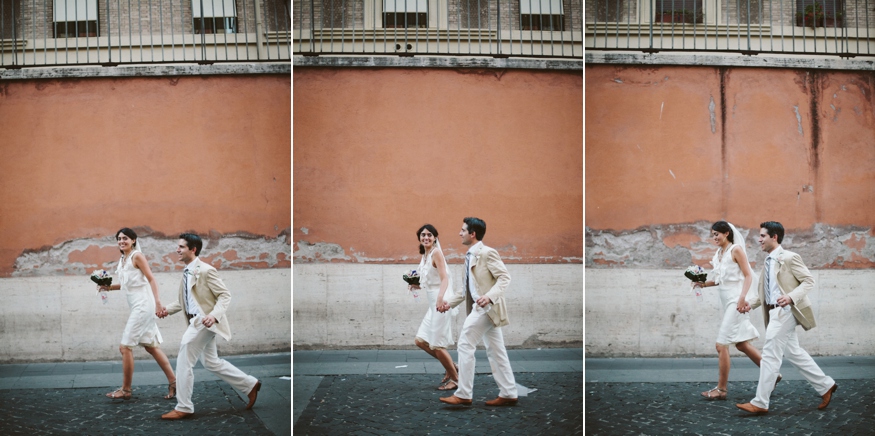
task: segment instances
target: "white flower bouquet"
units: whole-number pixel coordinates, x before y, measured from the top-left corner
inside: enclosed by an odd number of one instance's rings
[[[419,276],[416,270],[411,270],[408,274],[404,274],[402,277],[404,281],[411,285],[414,285],[419,286],[420,282],[419,281]]]
[[[100,286],[110,286],[112,282],[112,277],[104,270],[96,270],[90,276],[91,280]]]
[[[707,272],[701,267],[697,265],[689,266],[684,273],[685,276],[694,282],[699,282],[704,283],[707,279]]]

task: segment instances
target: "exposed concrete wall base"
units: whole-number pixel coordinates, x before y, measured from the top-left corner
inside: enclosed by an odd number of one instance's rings
[[[818,56],[814,55],[798,56],[788,56],[761,54],[752,56],[735,53],[713,54],[667,53],[656,53],[650,54],[630,52],[600,52],[586,51],[585,57],[586,64],[650,65],[704,66],[783,68],[819,69],[830,70],[859,70],[870,71],[875,69],[875,61],[871,58],[858,59],[854,58],[849,59],[832,56]]]
[[[512,58],[462,57],[455,56],[445,57],[402,57],[368,56],[359,57],[343,56],[293,56],[294,67],[368,67],[387,68],[392,67],[415,68],[476,68],[509,69],[564,70],[583,71],[583,60],[529,59]]]
[[[262,63],[244,64],[240,63],[226,64],[210,64],[206,65],[190,64],[158,65],[126,65],[106,67],[98,66],[4,69],[0,67],[0,80],[21,80],[44,79],[78,78],[117,77],[182,76],[237,75],[271,74],[291,75],[291,65],[287,62],[279,63]]]

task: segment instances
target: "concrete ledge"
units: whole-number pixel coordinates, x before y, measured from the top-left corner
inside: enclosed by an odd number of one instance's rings
[[[684,269],[599,269],[587,268],[585,272],[585,349],[586,357],[673,357],[714,356],[716,338],[722,316],[719,306],[719,298],[714,287],[706,288],[703,301],[698,303],[690,291],[689,281],[683,275]],[[871,334],[872,317],[870,308],[875,304],[875,296],[871,291],[871,284],[875,276],[875,270],[812,270],[816,287],[807,295],[812,303],[817,326],[807,332],[797,327],[798,339],[803,348],[813,356],[848,355],[875,355],[875,338]],[[762,307],[751,312],[750,318],[760,337],[751,343],[760,350],[764,344],[765,332]],[[729,353],[734,356],[743,355],[732,346]]]
[[[360,57],[346,56],[293,56],[293,67],[341,67],[402,68],[470,68],[511,69],[559,70],[582,71],[584,61],[578,60],[503,58],[475,57],[459,57],[455,56],[439,57],[404,57],[382,56],[364,56]]]
[[[417,266],[398,264],[295,264],[293,270],[294,350],[328,349],[394,349],[414,347],[414,337],[428,308],[423,294],[418,302],[409,295],[402,275]],[[583,265],[529,264],[508,264],[511,282],[505,294],[510,325],[502,328],[505,343],[509,348],[564,347],[579,346],[583,333],[582,317],[583,301],[581,286],[583,279]],[[450,264],[453,288],[458,290],[463,280],[464,265]],[[457,340],[466,317],[463,303],[453,323],[453,339]],[[345,357],[344,350],[333,354]],[[380,351],[386,356],[393,353]]]
[[[97,66],[71,67],[27,67],[16,69],[0,69],[0,80],[21,80],[44,79],[77,78],[126,77],[175,76],[237,75],[256,75],[260,74],[281,75],[291,75],[291,65],[288,61],[279,63],[260,63],[246,64],[238,63],[201,65],[195,64],[153,65],[127,65],[107,67]]]
[[[763,54],[749,56],[736,53],[715,54],[697,53],[659,53],[649,54],[633,52],[614,52],[586,51],[585,56],[585,64],[650,65],[707,66],[750,67],[771,68],[791,68],[837,70],[865,70],[870,71],[875,69],[875,57],[847,59],[836,56],[809,55],[789,56],[785,55]]]
[[[0,363],[113,360],[119,357],[118,346],[130,312],[125,293],[117,291],[110,292],[108,304],[99,303],[95,286],[86,275],[15,278],[0,279],[0,290],[6,303],[0,307]],[[246,271],[218,271],[231,293],[232,299],[227,315],[232,334],[231,342],[218,338],[219,355],[283,352],[290,351],[290,303],[290,269],[263,269]],[[164,341],[161,347],[169,357],[173,358],[177,355],[181,338],[186,326],[183,314],[177,314],[157,321]],[[168,304],[175,299],[181,275],[177,273],[154,273],[163,304]],[[135,358],[149,357],[139,346],[134,352]],[[30,364],[28,371],[32,372],[42,367]],[[43,366],[48,370],[55,367],[50,363]]]

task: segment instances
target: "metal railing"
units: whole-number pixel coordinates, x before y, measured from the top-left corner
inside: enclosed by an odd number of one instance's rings
[[[583,58],[583,12],[584,0],[294,0],[292,4],[293,26],[293,51],[295,55],[397,55],[401,56],[432,55],[563,58]]]
[[[0,67],[9,68],[37,66],[100,65],[169,63],[264,62],[290,61],[291,57],[291,15],[288,1],[280,0],[0,0]]]
[[[786,54],[823,55],[847,57],[875,55],[875,0],[591,0],[587,0],[586,50],[624,50],[650,52],[666,51],[762,53]]]

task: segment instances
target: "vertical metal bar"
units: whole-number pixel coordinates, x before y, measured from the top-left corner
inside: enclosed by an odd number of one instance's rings
[[[243,0],[242,4],[243,8],[243,17],[244,39],[244,44],[247,61],[250,59],[249,49],[248,32],[248,25],[247,10],[246,6],[247,2]],[[301,49],[303,29],[303,25],[302,24],[299,35],[299,52]],[[303,5],[304,1],[302,0],[298,2],[301,6],[301,23],[303,23]],[[258,0],[253,0],[253,6],[254,8],[254,2]],[[311,41],[312,39],[312,31],[311,33]],[[256,38],[256,42],[259,40]],[[237,41],[235,37],[235,42]]]
[[[149,23],[150,51],[150,62],[155,62],[154,49],[153,32],[152,25],[153,17],[151,4],[152,0],[148,0],[148,6],[147,4],[148,12]]]
[[[5,36],[5,3],[0,0],[0,36]],[[2,60],[5,59],[5,43],[0,42],[0,66],[5,65],[5,61]],[[13,38],[13,47],[11,49],[14,55],[14,35]],[[14,34],[14,26],[13,28],[13,36]],[[14,24],[14,18],[13,21]]]
[[[37,19],[32,19],[32,25],[31,23],[32,28],[33,40],[36,41],[36,20]],[[36,10],[34,0],[32,0],[31,13],[31,17],[35,18]],[[34,42],[32,51],[33,53],[33,65],[36,65],[36,45]]]
[[[276,6],[278,2],[273,0],[273,6],[274,28],[277,33],[279,30],[279,23],[278,25],[279,17],[277,11]],[[277,60],[281,59],[281,50],[279,42],[280,42],[278,36],[276,39],[277,56]],[[332,34],[334,29],[332,26]],[[341,28],[341,33],[343,30]],[[341,12],[343,13],[343,9]]]
[[[220,3],[222,4],[223,22],[224,31],[223,36],[225,56],[224,60],[228,61],[228,40],[229,30],[234,30],[229,27],[233,24],[237,24],[232,20],[236,19],[236,13],[233,18],[229,17],[227,12],[225,9],[225,0]]]
[[[187,56],[186,41],[186,33],[187,29],[185,17],[185,4],[188,0],[180,0],[180,13],[181,31],[182,39],[183,57],[183,61],[186,61]],[[193,42],[192,46],[193,50],[193,54],[196,51],[194,47],[194,18],[193,16],[190,23],[192,27],[192,38]],[[193,1],[192,3],[192,16],[193,14]]]

